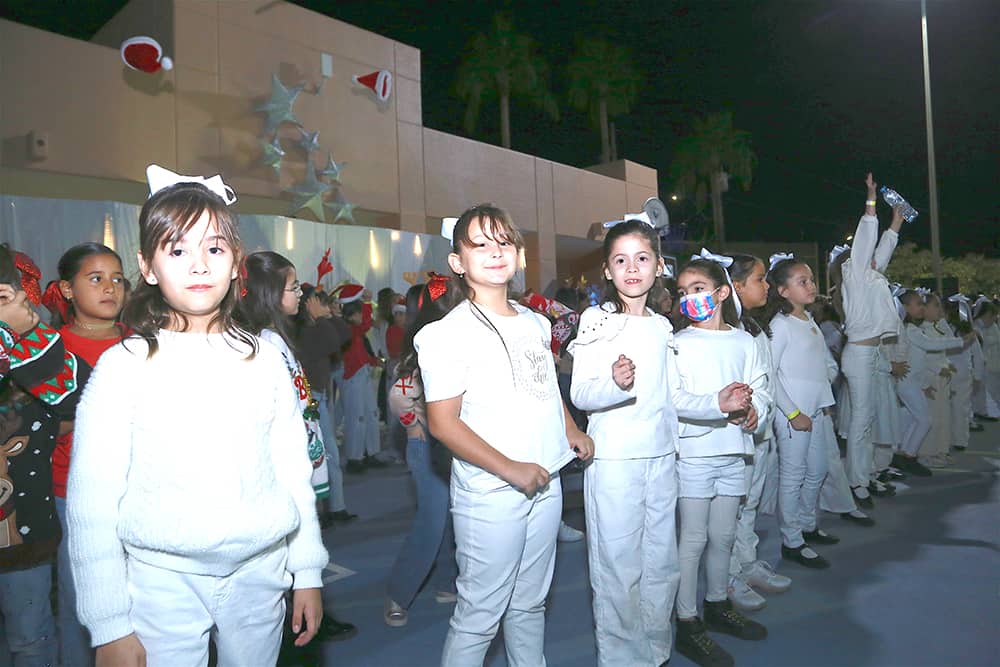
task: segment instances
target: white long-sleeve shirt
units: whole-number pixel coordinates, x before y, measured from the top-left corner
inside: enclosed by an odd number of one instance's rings
[[[767,394],[771,399],[764,406],[764,411],[758,415],[758,426],[753,434],[755,443],[759,444],[773,437],[772,425],[776,411],[776,405],[775,400],[777,375],[771,351],[770,339],[765,332],[761,331],[757,336],[753,336],[747,332],[753,338],[757,351],[768,371],[765,386]]]
[[[716,392],[703,395],[692,395],[681,387],[674,356],[672,327],[667,319],[648,311],[648,316],[643,317],[614,312],[610,304],[588,308],[581,316],[578,334],[568,347],[574,358],[570,400],[580,409],[588,412],[588,433],[595,442],[595,458],[608,459],[649,458],[673,453],[677,449],[678,415],[708,419],[723,418]],[[633,385],[627,390],[621,389],[612,378],[612,366],[623,353],[636,367]]]
[[[935,377],[942,367],[928,353],[936,353],[943,358],[943,351],[953,347],[961,345],[961,339],[953,337],[932,337],[921,327],[913,323],[907,323],[904,328],[904,334],[907,338],[909,371],[902,381],[916,383],[921,388],[926,388],[932,386]]]
[[[322,587],[321,572],[329,560],[318,526],[304,423],[293,385],[278,349],[260,342],[255,358],[246,360],[246,348],[234,349],[222,334],[159,332],[159,351],[147,360],[147,343],[134,337],[105,351],[93,372],[78,407],[67,499],[70,556],[76,586],[80,621],[89,628],[95,646],[131,634],[126,557],[171,571],[226,577],[250,559],[288,539],[288,570],[294,577],[294,588]]]
[[[842,264],[842,282],[840,286],[845,314],[845,332],[848,343],[888,335],[896,335],[899,331],[899,319],[888,282],[883,273],[890,260],[898,242],[898,234],[891,229],[886,229],[876,247],[875,241],[878,231],[878,220],[875,216],[863,215],[855,231],[851,257]],[[870,267],[874,258],[875,268]]]
[[[981,344],[986,370],[991,373],[1000,373],[1000,322],[995,322],[988,327],[983,320],[978,319],[973,322],[982,339],[982,344]]]
[[[831,382],[836,379],[837,370],[826,344],[825,339],[811,316],[807,313],[805,319],[783,314],[776,315],[771,322],[771,351],[777,373],[776,403],[783,414],[787,415],[798,409],[809,418],[822,408],[832,406],[835,402],[831,388]]]
[[[757,350],[753,337],[741,329],[711,330],[689,326],[676,334],[677,366],[682,387],[690,393],[699,394],[717,393],[731,382],[743,382],[751,386],[753,393],[751,400],[758,414],[765,414],[772,397],[767,392],[768,366]],[[727,455],[750,455],[754,453],[753,437],[740,426],[732,424],[723,417],[709,420],[682,418],[680,422],[679,458]]]

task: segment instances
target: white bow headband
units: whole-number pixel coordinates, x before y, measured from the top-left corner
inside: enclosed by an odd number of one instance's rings
[[[728,284],[731,290],[731,294],[737,313],[737,317],[742,317],[742,305],[731,279],[728,269],[734,262],[732,257],[712,253],[703,247],[700,254],[696,255],[692,255],[691,260],[706,260],[714,262],[722,266]]]
[[[970,323],[972,318],[970,304],[968,297],[960,293],[956,294],[948,297],[948,302],[953,302],[958,304],[958,313],[961,320]]]
[[[973,304],[973,311],[974,317],[979,315],[982,304],[989,302],[990,300],[989,298],[982,294],[981,293]]]
[[[900,319],[905,319],[905,309],[900,299],[900,298],[907,290],[898,283],[892,283],[890,286],[891,293],[897,310],[897,313]]]
[[[771,255],[769,259],[769,272],[774,270],[775,266],[782,261],[789,260],[794,260],[795,258],[794,253],[783,253],[779,252]]]
[[[147,179],[150,189],[150,197],[161,190],[179,183],[199,183],[218,196],[229,206],[237,200],[234,190],[223,182],[221,175],[206,178],[199,176],[188,176],[180,175],[152,163],[146,170]]]
[[[850,245],[846,244],[841,245],[835,245],[829,254],[828,264],[832,264],[843,252],[850,250]]]
[[[626,222],[633,221],[637,221],[642,222],[654,229],[658,229],[656,225],[650,218],[646,212],[635,214],[628,213],[624,214],[623,219],[605,222],[602,225],[603,228],[607,229]]]

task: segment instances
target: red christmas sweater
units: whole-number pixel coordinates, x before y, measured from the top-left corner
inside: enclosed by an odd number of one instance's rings
[[[362,307],[362,323],[357,325],[350,324],[351,334],[351,340],[349,346],[343,355],[344,379],[350,379],[365,365],[378,366],[378,359],[371,354],[365,344],[365,335],[372,326],[373,321],[371,304],[365,303]]]

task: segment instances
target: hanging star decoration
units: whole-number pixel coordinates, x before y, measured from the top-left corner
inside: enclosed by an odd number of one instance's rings
[[[307,208],[313,212],[318,220],[325,221],[324,203],[323,196],[333,186],[317,179],[314,167],[310,160],[307,164],[305,179],[286,191],[295,194],[290,213],[293,214],[303,209]]]
[[[279,136],[275,135],[274,139],[270,142],[261,142],[263,154],[262,163],[266,166],[272,167],[275,171],[280,173],[282,157],[285,155],[285,151],[281,148]]]
[[[326,166],[320,172],[321,176],[328,178],[340,184],[340,176],[342,171],[347,164],[346,162],[337,163],[333,160],[332,155],[328,153],[328,161]]]
[[[265,134],[272,134],[283,123],[288,122],[301,127],[301,123],[295,116],[292,109],[297,97],[303,90],[303,86],[297,86],[290,88],[285,87],[276,74],[272,74],[271,89],[271,95],[267,102],[259,106],[254,110],[266,113]]]
[[[346,202],[332,202],[324,204],[336,213],[333,224],[340,220],[344,220],[351,224],[355,223],[353,212],[357,205]]]
[[[300,132],[303,138],[297,143],[306,151],[307,156],[310,156],[312,152],[317,152],[320,150],[318,140],[320,131],[310,132],[300,128]]]

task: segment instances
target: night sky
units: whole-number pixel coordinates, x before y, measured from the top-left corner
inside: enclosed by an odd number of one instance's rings
[[[296,3],[416,47],[422,50],[424,122],[427,126],[462,135],[463,104],[452,95],[456,66],[471,35],[488,28],[492,14],[500,9],[512,16],[519,31],[535,36],[552,68],[552,88],[561,101],[561,119],[557,123],[515,100],[512,109],[512,148],[582,168],[599,161],[599,134],[565,102],[565,66],[576,37],[603,37],[628,46],[645,81],[644,92],[630,115],[617,119],[618,155],[659,169],[662,198],[672,191],[667,179],[672,149],[697,115],[732,110],[736,126],[750,132],[759,161],[749,193],[735,187],[724,197],[728,237],[733,240],[815,240],[828,247],[851,232],[863,207],[865,170],[873,169],[877,181],[894,187],[922,213],[915,223],[904,228],[903,236],[929,248],[927,172],[919,2],[915,0],[723,1],[489,2],[405,2],[397,0],[303,0]],[[1000,3],[993,0],[928,0],[928,20],[943,253],[981,252],[1000,257],[1000,140],[1000,46],[995,26],[1000,24]],[[125,3],[121,0],[0,0],[0,16],[86,40]],[[670,206],[673,222],[689,221],[694,237],[710,226],[710,211],[698,215],[689,201]],[[499,144],[498,111],[484,105],[475,138]]]

